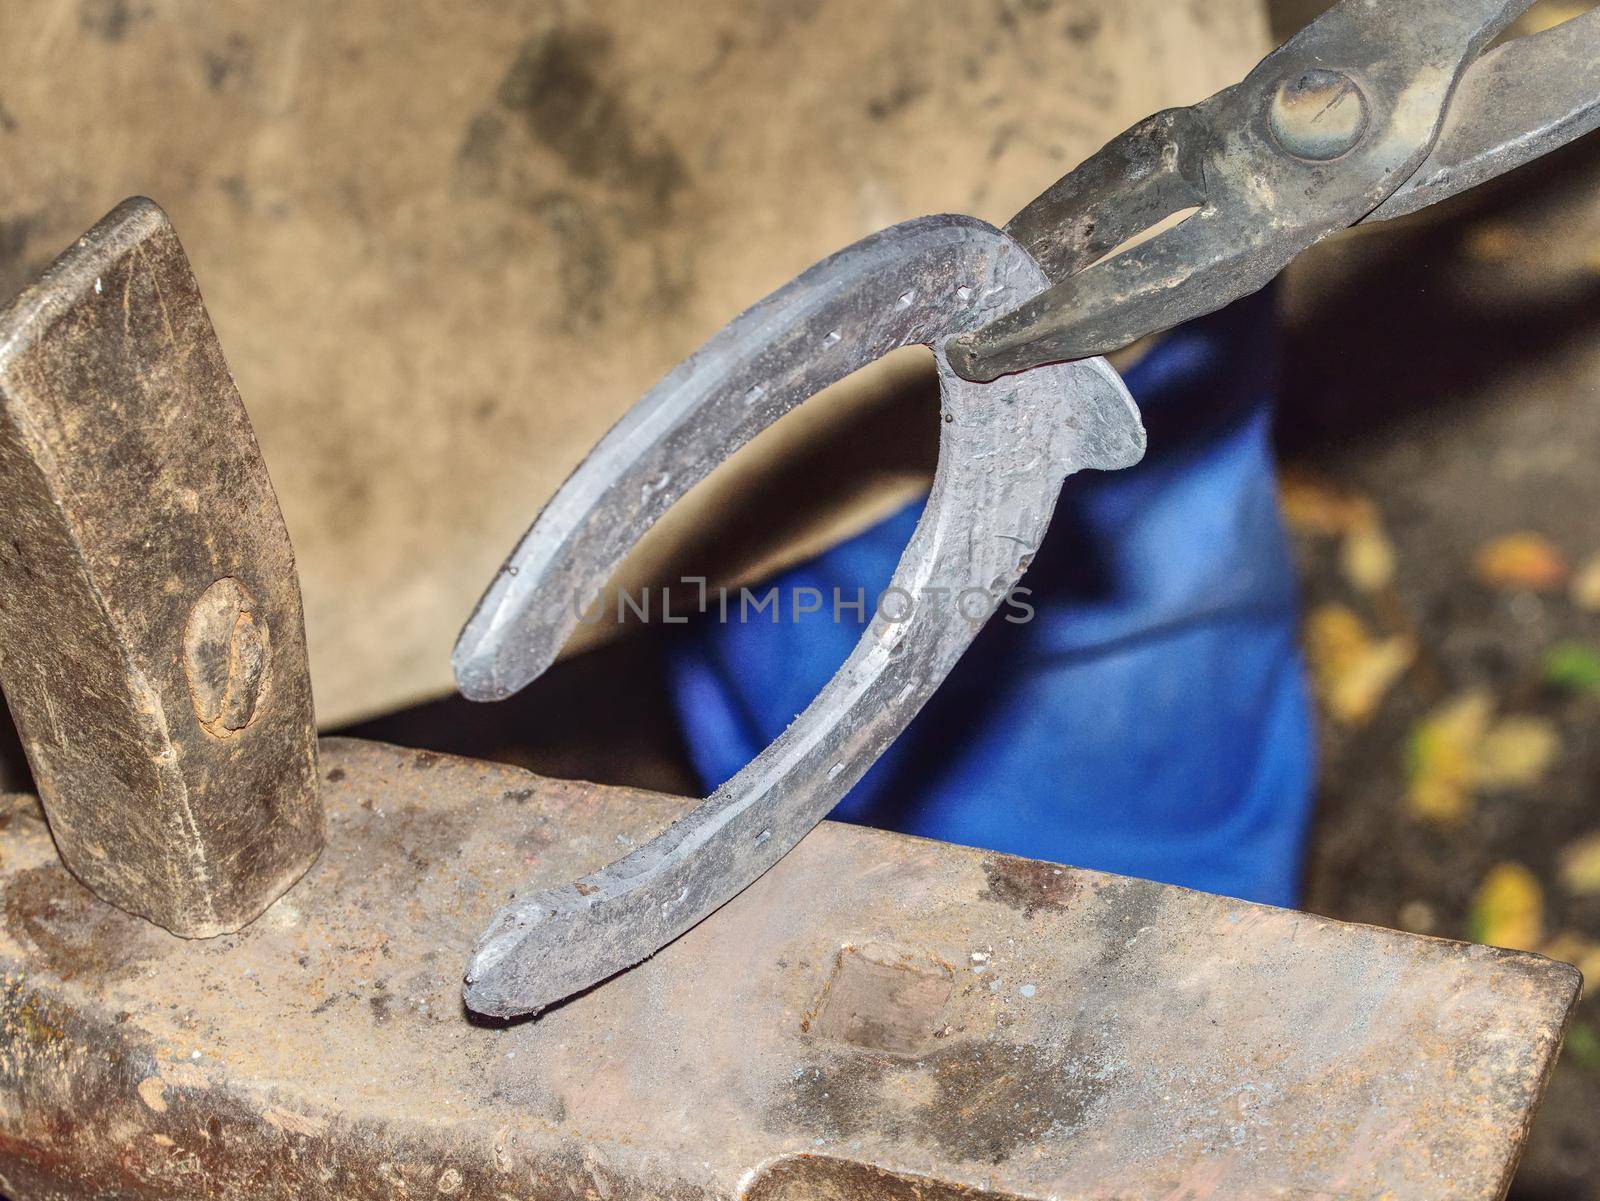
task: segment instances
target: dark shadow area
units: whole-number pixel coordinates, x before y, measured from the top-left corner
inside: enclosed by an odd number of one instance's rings
[[[1481,231],[1536,224],[1558,224],[1562,212],[1589,197],[1600,174],[1600,144],[1590,137],[1481,189],[1412,217],[1341,236],[1302,260],[1286,332],[1284,399],[1278,422],[1278,445],[1285,458],[1353,454],[1389,436],[1396,422],[1471,401],[1499,379],[1600,334],[1600,273],[1542,279],[1536,262],[1519,262],[1517,244],[1506,247],[1504,261],[1482,262]],[[1539,249],[1530,245],[1520,252],[1535,257]]]
[[[938,386],[930,354],[916,347],[926,361],[891,376],[883,389],[855,396],[847,408],[831,410],[826,423],[776,461],[762,459],[758,475],[736,477],[741,488],[735,496],[722,493],[722,470],[699,486],[725,496],[714,515],[673,537],[671,569],[661,573],[661,583],[673,583],[683,576],[705,576],[712,580],[749,581],[754,567],[771,563],[776,550],[787,545],[818,545],[816,533],[828,525],[831,516],[910,479],[931,479],[938,452]]]
[[[32,777],[16,730],[8,709],[3,705],[3,695],[0,695],[0,792],[32,791]]]
[[[582,779],[688,795],[697,789],[667,695],[661,641],[649,630],[560,662],[519,694],[503,702],[480,705],[453,695],[329,733],[513,764],[557,778]]]

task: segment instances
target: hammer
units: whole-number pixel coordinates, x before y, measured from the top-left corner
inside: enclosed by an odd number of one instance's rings
[[[181,245],[161,208],[137,197],[121,204],[57,259],[40,280],[0,313],[0,683],[16,722],[61,858],[99,897],[182,936],[200,938],[236,931],[256,917],[306,871],[323,845],[323,816],[317,792],[316,745],[300,593],[287,531],[252,430]]]

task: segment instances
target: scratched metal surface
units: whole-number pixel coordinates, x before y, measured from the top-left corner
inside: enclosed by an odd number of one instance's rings
[[[1492,1198],[1502,1194],[1577,989],[1576,972],[1542,959],[1349,925],[1150,884],[826,823],[748,891],[649,961],[529,1023],[475,1026],[461,1013],[458,972],[477,928],[515,882],[572,879],[669,822],[688,801],[540,779],[514,769],[338,740],[322,749],[330,845],[304,882],[244,933],[187,943],[97,902],[59,867],[30,798],[13,798],[0,821],[0,1190],[29,1198],[704,1197],[1070,1197],[1090,1201],[1172,1198]]]

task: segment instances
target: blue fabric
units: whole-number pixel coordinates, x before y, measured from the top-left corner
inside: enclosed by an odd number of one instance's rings
[[[986,848],[1153,879],[1280,905],[1296,904],[1314,772],[1310,711],[1296,636],[1296,591],[1276,501],[1268,433],[1277,349],[1270,307],[1257,297],[1171,334],[1126,375],[1150,434],[1147,460],[1128,472],[1082,474],[1069,481],[1047,538],[1024,582],[1036,615],[1027,625],[993,619],[932,701],[836,810],[835,818]],[[675,649],[669,675],[694,762],[708,789],[734,774],[804,708],[857,642],[862,626],[848,610],[837,624],[827,606],[801,621],[695,622]],[[920,503],[773,581],[786,599],[796,587],[874,596],[886,585],[919,515]]]

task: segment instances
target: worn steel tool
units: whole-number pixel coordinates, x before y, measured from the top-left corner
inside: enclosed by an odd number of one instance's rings
[[[472,1023],[460,1010],[458,970],[484,910],[513,879],[568,880],[686,812],[682,798],[542,779],[516,768],[339,739],[321,748],[329,846],[303,881],[256,924],[211,943],[177,939],[96,899],[61,868],[32,798],[0,798],[0,1193],[20,1201],[961,1201],[1260,1201],[1264,1198],[1492,1201],[1502,1197],[1576,996],[1577,972],[1562,964],[827,822],[741,896],[638,968],[527,1023]]]
[[[468,621],[454,653],[459,688],[472,699],[499,700],[525,685],[552,663],[584,604],[667,506],[763,427],[828,384],[897,346],[923,341],[936,347],[945,423],[931,499],[891,586],[915,597],[1004,592],[1020,575],[1038,544],[1064,476],[1083,467],[1122,467],[1140,457],[1143,436],[1113,372],[1097,356],[1260,288],[1305,248],[1342,227],[1410,212],[1528,161],[1600,124],[1600,10],[1481,54],[1533,0],[1344,0],[1232,88],[1193,108],[1163,112],[1137,125],[1048,190],[1000,232],[965,217],[932,218],[889,229],[821,263],[735,320],[654,389],[613,429],[539,515]],[[693,925],[771,866],[846,793],[933,691],[982,622],[926,604],[908,621],[880,612],[845,665],[784,734],[700,807],[618,862],[562,888],[528,888],[500,909],[468,964],[465,994],[471,1008],[499,1016],[536,1011],[639,961]],[[1197,210],[1179,225],[1118,253],[1119,247],[1189,207]]]
[[[132,199],[99,223],[0,315],[0,676],[61,854],[77,876],[107,900],[188,937],[238,930],[303,874],[323,844],[312,713],[299,589],[286,529],[251,430],[185,256],[164,214],[151,202]]]
[[[1600,125],[1600,12],[1593,11],[1482,53],[1535,0],[1343,0],[1262,62],[1244,81],[1191,108],[1167,110],[1135,125],[1028,205],[1005,228],[1032,253],[1054,285],[981,329],[954,337],[947,349],[956,372],[980,381],[1047,363],[1102,354],[1211,311],[1263,287],[1307,247],[1349,226],[1412,213],[1537,158]],[[1136,245],[1126,244],[1188,209],[1186,220]]]

